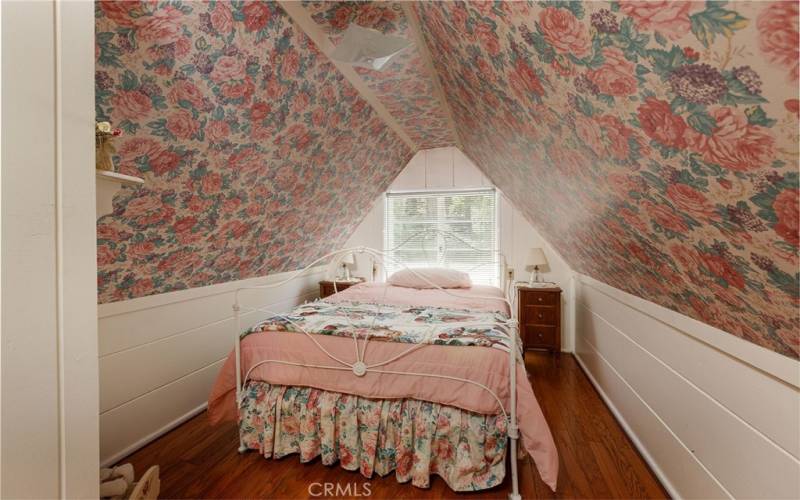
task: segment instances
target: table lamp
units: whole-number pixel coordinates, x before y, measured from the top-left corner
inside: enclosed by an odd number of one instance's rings
[[[340,265],[341,265],[344,271],[344,281],[351,281],[350,269],[356,269],[356,263],[355,256],[352,252],[344,255],[340,261]]]
[[[526,259],[526,270],[531,272],[529,283],[532,286],[535,282],[539,283],[539,266],[544,266],[549,265],[544,251],[540,248],[531,248]]]

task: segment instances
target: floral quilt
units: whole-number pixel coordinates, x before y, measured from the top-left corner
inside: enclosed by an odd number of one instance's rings
[[[510,341],[505,332],[492,324],[505,322],[509,318],[498,312],[479,312],[428,306],[404,306],[350,302],[333,304],[323,301],[315,301],[299,306],[286,315],[273,317],[254,326],[243,333],[243,337],[253,333],[276,331],[306,332],[317,334],[417,344],[423,343],[442,345],[494,347],[508,352]]]
[[[267,458],[279,458],[298,452],[303,463],[320,456],[323,464],[332,465],[337,462],[346,470],[359,470],[367,479],[376,473],[384,477],[394,470],[399,483],[411,481],[414,486],[425,488],[430,486],[430,475],[440,475],[453,491],[472,491],[490,488],[502,483],[505,475],[504,459],[507,446],[507,422],[501,415],[483,415],[440,404],[409,399],[385,400],[370,399],[312,388],[271,385],[265,382],[251,381],[246,387],[240,413],[240,433],[243,443],[250,449],[256,449]]]

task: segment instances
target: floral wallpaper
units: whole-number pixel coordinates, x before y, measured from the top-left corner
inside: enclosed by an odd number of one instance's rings
[[[125,132],[117,143],[117,163],[121,172],[146,178],[141,189],[127,188],[116,196],[113,213],[98,220],[98,300],[103,303],[296,269],[342,244],[376,199],[408,161],[412,153],[274,2],[128,2],[96,2],[96,109],[98,120],[108,120]]]
[[[414,4],[466,152],[508,196],[576,270],[792,358],[800,357],[798,194],[798,2],[552,1],[548,2],[426,2]]]
[[[443,105],[436,96],[433,77],[426,66],[419,48],[413,43],[393,58],[387,66],[378,71],[357,67],[356,71],[415,143],[421,150],[455,145],[455,137]],[[303,5],[317,24],[328,34],[335,45],[349,25],[354,23],[360,26],[373,29],[385,34],[413,39],[411,29],[401,6],[398,2],[312,1],[305,0]]]

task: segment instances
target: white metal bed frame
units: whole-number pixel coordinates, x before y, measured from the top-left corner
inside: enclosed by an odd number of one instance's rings
[[[519,433],[516,411],[516,383],[517,351],[519,343],[519,326],[514,305],[515,289],[506,279],[507,263],[502,253],[492,249],[501,259],[493,265],[502,265],[501,280],[503,284],[504,298],[460,295],[452,289],[444,289],[392,257],[388,252],[361,246],[334,251],[320,257],[282,281],[270,284],[242,287],[235,290],[233,309],[235,321],[234,344],[236,379],[236,406],[241,409],[243,389],[254,369],[264,364],[271,363],[329,370],[352,371],[354,376],[362,377],[368,373],[379,373],[448,379],[468,383],[479,387],[493,396],[508,423],[507,431],[509,440],[512,482],[512,491],[509,495],[509,500],[520,500],[518,481],[517,444]],[[390,359],[366,363],[366,348],[370,336],[365,336],[362,348],[356,334],[352,335],[355,345],[355,361],[342,360],[328,352],[315,338],[315,334],[310,333],[293,321],[285,314],[258,307],[243,307],[240,302],[240,294],[249,291],[276,288],[304,275],[319,264],[331,259],[328,270],[337,268],[340,260],[349,253],[366,254],[379,264],[385,277],[387,260],[402,269],[406,269],[436,289],[455,297],[484,299],[505,302],[509,307],[511,315],[507,321],[481,322],[463,322],[431,325],[428,335],[435,335],[437,328],[472,327],[491,327],[504,333],[510,338],[509,359],[509,387],[510,401],[508,412],[501,400],[490,388],[476,381],[443,375],[377,369],[414,351],[435,344],[417,343]],[[274,359],[263,360],[251,366],[243,378],[241,371],[241,311],[268,313],[270,318],[280,318],[288,322],[308,337],[325,354],[339,365],[310,365]],[[455,234],[437,229],[427,229],[411,236],[389,251],[397,250],[415,237],[433,232],[454,238],[473,249],[484,251],[475,247]],[[332,308],[340,309],[348,318],[346,305],[332,304]],[[240,431],[239,453],[247,452],[247,447],[242,443]],[[337,284],[334,279],[334,291]]]

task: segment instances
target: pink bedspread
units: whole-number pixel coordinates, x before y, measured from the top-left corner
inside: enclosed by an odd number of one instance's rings
[[[369,372],[362,377],[355,377],[352,372],[267,363],[254,368],[249,378],[274,384],[316,387],[321,389],[379,399],[412,398],[440,403],[484,414],[496,414],[502,412],[498,402],[490,393],[473,384],[444,378],[438,380],[399,374]],[[508,354],[499,350],[470,346],[426,345],[379,368],[384,371],[424,373],[468,379],[490,388],[502,402],[506,409],[510,408],[508,384]],[[507,311],[507,307],[500,299],[493,304],[474,297],[485,295],[502,297],[502,291],[493,287],[477,287],[452,291],[465,297],[453,297],[436,290],[418,290],[365,283],[325,299],[331,302],[344,301],[377,302],[401,305],[423,305],[456,308]],[[558,470],[558,455],[549,429],[532,389],[523,366],[517,364],[517,416],[523,445],[534,460],[542,480],[555,490]],[[308,365],[333,366],[337,364],[321,351],[307,335],[293,332],[271,332],[246,336],[241,343],[243,375],[252,366],[263,360],[279,360]],[[231,352],[218,376],[209,399],[209,414],[212,422],[238,419],[235,404],[235,358]],[[355,361],[353,339],[315,334],[314,339],[333,355],[349,363]],[[409,349],[409,344],[373,341],[368,344],[366,355],[369,364],[391,358]]]

